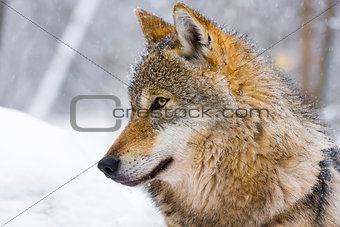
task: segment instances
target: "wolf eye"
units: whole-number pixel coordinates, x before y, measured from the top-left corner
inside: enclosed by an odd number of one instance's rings
[[[155,110],[163,108],[167,103],[170,99],[168,98],[161,97],[157,97],[153,103],[152,104],[150,108],[152,109],[150,110]]]

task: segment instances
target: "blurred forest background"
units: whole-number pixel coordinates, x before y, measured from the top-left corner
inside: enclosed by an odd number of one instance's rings
[[[144,0],[140,1],[130,0],[121,1],[115,0],[81,0],[77,1],[61,0],[29,0],[8,0],[0,2],[0,105],[24,111],[48,121],[59,119],[68,123],[70,102],[73,97],[84,94],[112,94],[120,97],[123,105],[127,105],[127,87],[120,81],[114,78],[111,73],[127,84],[129,80],[130,65],[135,63],[144,48],[144,40],[133,9],[140,7],[159,16],[172,23],[172,7],[177,1]],[[276,65],[297,81],[302,90],[312,98],[318,99],[317,104],[331,126],[336,129],[340,127],[340,40],[340,3],[268,51],[267,55],[271,55]],[[263,50],[293,31],[301,25],[335,3],[337,0],[279,0],[275,1],[263,0],[232,0],[210,1],[200,0],[190,1],[182,0],[187,4],[228,29],[234,29],[249,36],[255,42],[258,49]],[[79,51],[84,57],[65,46],[62,42]],[[88,108],[89,115],[92,108]]]

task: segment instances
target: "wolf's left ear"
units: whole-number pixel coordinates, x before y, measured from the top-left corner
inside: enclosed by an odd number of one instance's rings
[[[198,13],[180,2],[174,6],[174,21],[177,37],[181,45],[181,49],[180,53],[189,59],[193,59],[198,60],[206,58],[208,54],[212,49],[211,44],[211,36],[208,31],[208,25],[211,23]]]
[[[149,47],[155,44],[156,44],[163,39],[173,34],[175,34],[175,30],[174,26],[171,25],[160,18],[145,11],[141,9],[136,9],[136,14],[140,23],[142,30],[146,40],[147,46]]]

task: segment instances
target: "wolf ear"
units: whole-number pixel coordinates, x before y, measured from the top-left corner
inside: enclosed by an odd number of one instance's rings
[[[179,3],[174,6],[174,21],[177,37],[181,45],[181,54],[189,59],[194,59],[196,60],[205,59],[212,48],[211,45],[211,36],[208,32],[208,25],[210,22],[200,15],[200,14],[181,3]]]
[[[141,9],[136,9],[136,11],[135,11],[142,29],[144,36],[146,40],[147,46],[151,46],[157,43],[161,40],[173,34],[175,34],[175,30],[174,26],[171,25],[164,21],[160,18],[145,11]]]

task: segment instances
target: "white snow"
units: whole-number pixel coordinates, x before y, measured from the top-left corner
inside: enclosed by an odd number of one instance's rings
[[[0,194],[0,222],[1,226],[10,219],[96,162],[101,158],[118,133],[113,134],[87,133],[80,133],[50,125],[25,114],[17,111],[0,107],[0,124],[1,128],[0,137],[0,177],[1,181]],[[7,226],[43,227],[90,226],[102,227],[137,226],[164,226],[163,220],[149,198],[138,188],[129,188],[118,184],[108,179],[95,166],[68,184],[58,190],[53,194],[6,225]]]

